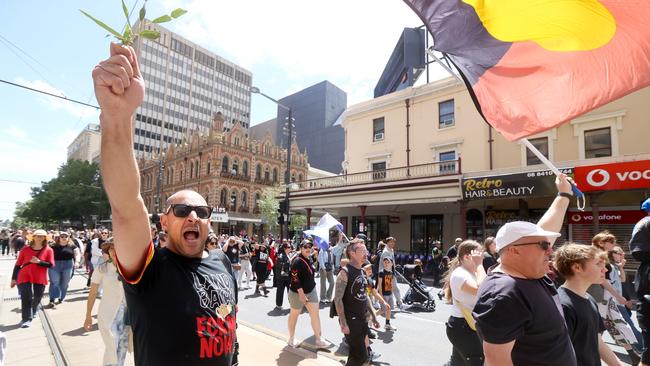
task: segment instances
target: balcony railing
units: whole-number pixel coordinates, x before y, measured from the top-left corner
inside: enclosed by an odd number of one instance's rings
[[[241,174],[223,171],[221,173],[220,171],[220,176],[226,178],[237,180],[246,181],[250,181],[250,176]]]
[[[291,189],[301,191],[354,185],[394,181],[410,179],[416,179],[461,174],[461,161],[460,158],[456,160],[409,166],[411,167],[401,167],[370,171],[360,173],[346,174],[328,177],[312,179],[294,183]]]

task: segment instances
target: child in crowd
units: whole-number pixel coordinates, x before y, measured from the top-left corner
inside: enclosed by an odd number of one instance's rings
[[[598,310],[596,302],[592,296],[587,293],[587,289],[593,284],[601,284],[605,279],[607,253],[594,246],[567,243],[556,251],[554,265],[558,271],[566,280],[563,286],[558,289],[559,296],[570,338],[574,348],[578,365],[585,366],[601,366],[601,359],[609,366],[620,365],[619,359],[603,341],[602,334],[606,329]]]
[[[397,330],[390,324],[391,314],[391,309],[394,305],[393,292],[394,274],[392,261],[387,256],[383,261],[383,271],[378,273],[378,280],[377,289],[380,296],[378,296],[384,300],[381,306],[381,312],[385,317],[386,320],[385,325],[385,330]]]

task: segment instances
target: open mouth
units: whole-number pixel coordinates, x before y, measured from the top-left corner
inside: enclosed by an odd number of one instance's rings
[[[184,230],[183,234],[183,238],[188,241],[193,241],[198,239],[199,237],[199,232],[198,228],[188,228]]]

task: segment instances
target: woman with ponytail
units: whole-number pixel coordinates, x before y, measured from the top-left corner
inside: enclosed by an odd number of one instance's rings
[[[449,269],[445,276],[445,299],[452,304],[451,314],[446,325],[447,336],[453,347],[451,359],[447,364],[448,366],[477,365],[483,365],[484,359],[482,344],[476,332],[476,327],[472,314],[472,310],[476,302],[478,289],[486,274],[482,264],[483,259],[481,244],[473,240],[466,240],[458,246],[458,256],[451,261]]]

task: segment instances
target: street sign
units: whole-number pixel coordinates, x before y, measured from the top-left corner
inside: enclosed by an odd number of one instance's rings
[[[227,212],[223,213],[217,212],[213,212],[211,216],[211,221],[213,222],[226,223],[229,221],[229,217]]]

